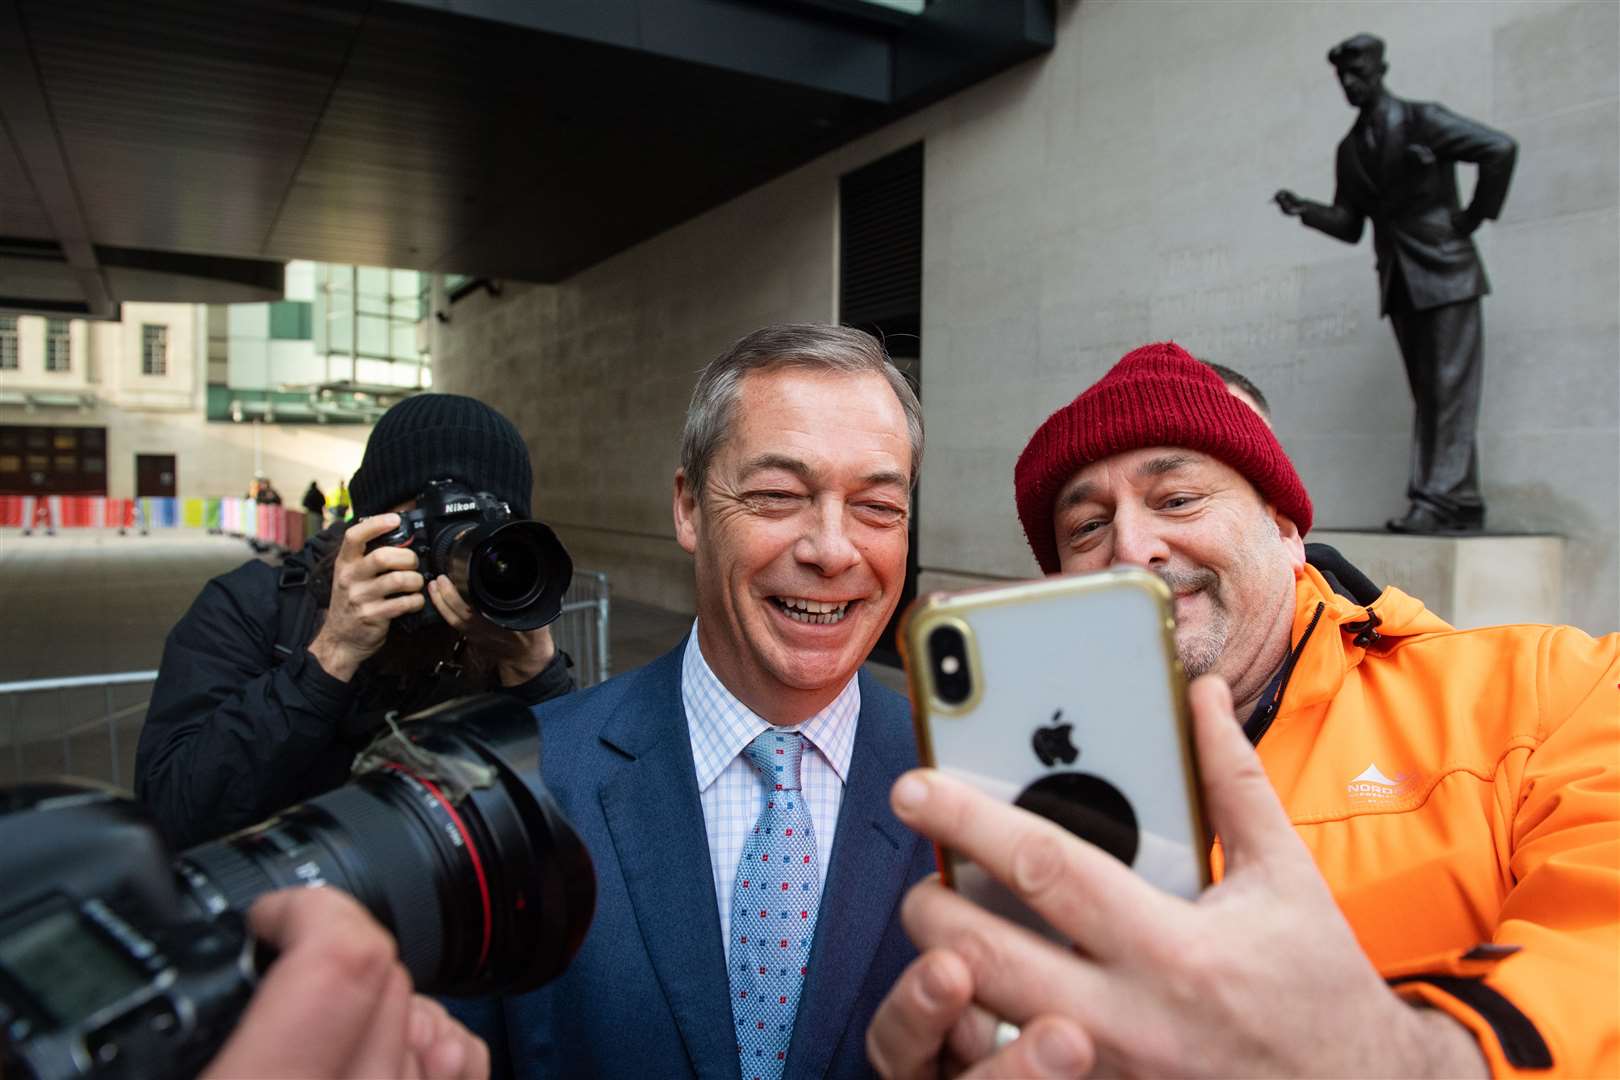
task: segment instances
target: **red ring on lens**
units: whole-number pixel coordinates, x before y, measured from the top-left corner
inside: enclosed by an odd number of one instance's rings
[[[435,784],[394,762],[389,762],[386,767],[416,780],[434,797],[445,811],[461,836],[472,863],[481,899],[483,919],[481,948],[477,966],[482,969],[488,957],[492,936],[492,908],[487,878],[478,851],[458,811]]]

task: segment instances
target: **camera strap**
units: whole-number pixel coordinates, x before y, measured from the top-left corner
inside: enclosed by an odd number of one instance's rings
[[[278,664],[291,658],[312,639],[318,604],[307,586],[307,571],[302,568],[283,567],[277,597],[278,623],[277,635],[273,648],[273,661]]]
[[[277,627],[272,654],[272,663],[277,665],[293,657],[313,639],[320,604],[309,586],[313,563],[318,561],[341,541],[341,529],[330,528],[318,534],[305,549],[285,556],[279,569],[277,592]]]

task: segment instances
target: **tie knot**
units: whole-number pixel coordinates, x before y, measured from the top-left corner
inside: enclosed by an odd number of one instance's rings
[[[804,744],[804,737],[799,732],[780,732],[772,730],[764,732],[753,739],[744,751],[744,756],[766,782],[767,789],[800,790],[800,765]]]

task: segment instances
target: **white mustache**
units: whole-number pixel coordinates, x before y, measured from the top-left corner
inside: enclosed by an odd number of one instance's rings
[[[1187,570],[1187,571],[1163,569],[1156,572],[1175,594],[1183,595],[1202,590],[1209,590],[1213,596],[1219,579],[1214,572],[1207,569]]]

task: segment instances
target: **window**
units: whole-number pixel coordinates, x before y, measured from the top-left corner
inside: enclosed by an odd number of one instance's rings
[[[107,478],[106,429],[69,426],[27,426],[0,426],[0,495],[48,492],[55,494],[105,494]]]
[[[66,372],[71,370],[70,324],[68,320],[56,319],[47,319],[45,369],[49,372]]]
[[[168,327],[164,325],[142,324],[142,375],[161,376],[166,374],[167,362]]]
[[[18,370],[19,364],[17,318],[13,316],[0,316],[0,370]]]

